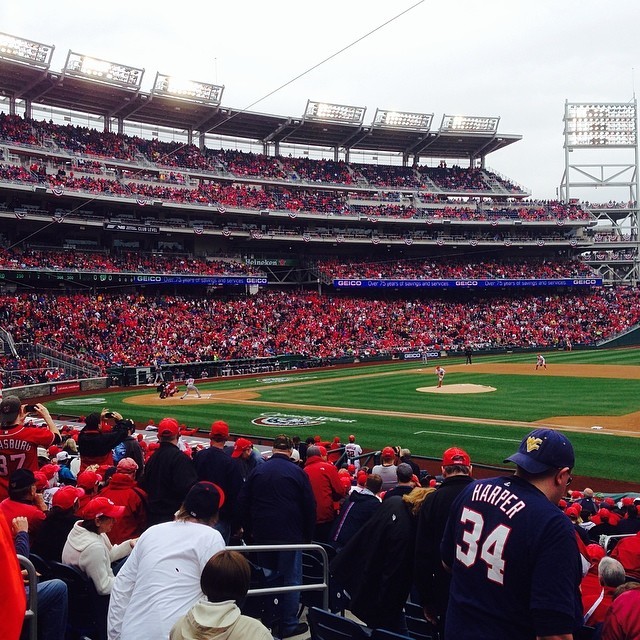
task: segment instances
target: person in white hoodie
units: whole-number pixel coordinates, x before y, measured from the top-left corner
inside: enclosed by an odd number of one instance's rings
[[[115,577],[111,564],[126,557],[131,553],[135,543],[134,539],[127,540],[117,545],[112,545],[107,535],[113,526],[115,519],[121,517],[125,508],[116,505],[106,497],[95,497],[83,507],[81,515],[84,519],[75,523],[69,534],[62,552],[62,562],[79,568],[92,580],[99,595],[110,595]]]
[[[224,502],[224,492],[214,483],[202,481],[192,485],[173,521],[161,523],[150,527],[140,536],[133,552],[116,577],[110,598],[107,624],[109,640],[156,640],[167,638],[172,627],[178,618],[186,613],[203,595],[200,586],[200,578],[203,568],[211,557],[224,549],[225,545],[221,534],[213,528],[217,520],[219,509]]]
[[[170,634],[170,640],[272,640],[272,634],[259,620],[243,615],[236,602],[246,596],[250,582],[250,566],[243,554],[233,551],[224,550],[210,558],[205,566],[201,576],[200,585],[206,597],[202,599],[174,624]]]

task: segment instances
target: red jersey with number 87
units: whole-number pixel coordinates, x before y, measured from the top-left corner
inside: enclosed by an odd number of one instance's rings
[[[37,448],[41,446],[47,448],[53,443],[55,436],[47,427],[40,427],[16,426],[9,429],[0,429],[0,500],[8,497],[8,485],[10,476],[16,469],[25,468],[34,471],[38,471]]]

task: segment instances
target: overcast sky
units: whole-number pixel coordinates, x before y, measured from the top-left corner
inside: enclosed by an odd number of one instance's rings
[[[554,198],[564,170],[563,117],[565,102],[628,102],[634,97],[634,75],[640,73],[639,0],[528,0],[427,0],[297,81],[250,108],[254,111],[299,117],[308,99],[367,107],[365,123],[372,121],[376,107],[434,114],[434,128],[438,128],[443,114],[500,116],[499,133],[523,135],[521,141],[488,157],[487,165],[532,190],[536,198]],[[319,2],[284,0],[183,1],[113,0],[105,3],[69,0],[7,1],[0,3],[0,30],[10,34],[56,46],[51,69],[62,70],[68,50],[146,69],[142,89],[150,91],[156,72],[225,85],[223,105],[243,109],[416,3],[418,0],[323,0]],[[603,201],[620,194],[602,190],[582,195],[593,201]]]

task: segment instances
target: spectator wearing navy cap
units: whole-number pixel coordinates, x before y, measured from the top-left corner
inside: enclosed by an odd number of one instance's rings
[[[161,523],[151,527],[141,535],[131,555],[116,577],[111,594],[108,617],[108,638],[123,640],[138,640],[142,638],[168,638],[172,625],[202,597],[200,585],[201,574],[209,559],[224,548],[224,541],[220,533],[214,529],[220,507],[224,506],[225,496],[221,488],[210,482],[198,482],[191,487],[172,522]],[[161,420],[159,432],[163,429]]]
[[[159,447],[148,461],[145,468],[145,475],[141,486],[148,494],[148,525],[172,521],[175,514],[190,489],[198,480],[196,471],[191,459],[178,448],[179,425],[176,419],[167,417],[162,419],[158,425],[158,433]]]
[[[451,589],[445,624],[445,637],[461,640],[488,640],[536,639],[571,640],[574,632],[582,626],[583,615],[579,587],[583,575],[577,537],[570,521],[557,506],[571,480],[571,474],[575,461],[573,447],[562,433],[548,429],[537,429],[525,436],[517,452],[505,460],[517,464],[515,475],[476,481],[464,489],[453,504],[441,545],[442,561],[452,572]]]
[[[34,540],[46,516],[47,507],[41,494],[37,493],[35,474],[29,469],[18,469],[9,476],[9,497],[0,503],[0,511],[10,526],[14,518],[22,516],[27,518],[29,525],[29,531],[30,541]]]

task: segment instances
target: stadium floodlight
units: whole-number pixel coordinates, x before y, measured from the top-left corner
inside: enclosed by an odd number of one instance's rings
[[[500,117],[494,117],[448,115],[444,114],[440,128],[440,132],[457,132],[480,133],[496,133]]]
[[[565,124],[565,146],[570,147],[635,147],[637,143],[637,116],[635,103],[566,103],[564,120]]]
[[[378,109],[377,108],[372,125],[377,128],[384,128],[401,129],[426,132],[430,129],[433,119],[433,114],[427,114]]]
[[[140,88],[141,83],[144,70],[127,65],[111,62],[69,51],[64,69],[64,73],[75,77],[81,77],[98,82],[118,85],[129,88]]]
[[[327,103],[323,102],[308,100],[304,115],[302,120],[309,120],[355,124],[362,124],[367,107],[360,107]]]
[[[48,68],[50,64],[52,55],[55,47],[13,36],[4,33],[0,33],[0,58],[15,61],[22,63],[32,63],[40,67]]]
[[[152,93],[156,95],[163,95],[214,105],[220,105],[224,86],[201,82],[181,79],[163,74],[157,73]]]

